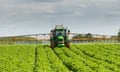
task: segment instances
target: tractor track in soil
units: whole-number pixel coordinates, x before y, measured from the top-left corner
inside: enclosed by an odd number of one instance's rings
[[[35,56],[34,61],[33,72],[37,72],[36,68],[37,64],[37,59],[38,55],[37,50],[38,46],[36,47],[35,48],[35,53],[34,51],[35,55],[34,53]]]
[[[53,48],[53,51],[59,59],[60,60],[61,60],[64,66],[68,68],[67,69],[71,72],[72,72],[71,68],[68,67],[63,61],[60,57]]]

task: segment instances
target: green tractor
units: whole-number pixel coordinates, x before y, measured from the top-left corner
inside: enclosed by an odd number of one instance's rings
[[[50,40],[50,44],[51,48],[59,47],[63,47],[64,46],[68,48],[70,48],[70,42],[69,38],[70,30],[67,30],[67,28],[64,28],[63,25],[56,25],[56,26],[52,31],[51,29]]]

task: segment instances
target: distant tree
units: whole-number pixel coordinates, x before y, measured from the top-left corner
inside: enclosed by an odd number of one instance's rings
[[[120,30],[119,28],[118,37],[120,37]]]
[[[87,33],[85,36],[85,38],[92,38],[93,37],[91,33]]]
[[[83,34],[78,34],[73,37],[74,38],[83,38]]]
[[[118,35],[118,40],[120,43],[120,30],[119,28]]]
[[[91,33],[86,33],[88,34],[78,34],[73,37],[74,38],[92,38],[93,37]]]

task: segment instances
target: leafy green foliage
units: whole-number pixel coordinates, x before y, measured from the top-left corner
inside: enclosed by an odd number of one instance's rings
[[[20,46],[12,45],[14,46],[7,45],[9,46],[0,46],[0,72],[32,72],[34,64],[34,46]]]
[[[120,44],[83,44],[79,45],[72,45],[70,49],[63,47],[64,48],[59,48],[51,49],[51,48],[40,45],[41,46],[27,45],[1,45],[0,48],[0,72],[120,72]]]

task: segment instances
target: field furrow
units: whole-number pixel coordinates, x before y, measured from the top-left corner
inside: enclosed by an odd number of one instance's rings
[[[77,45],[71,45],[71,48],[61,47],[57,47],[53,49],[52,50],[49,46],[39,45],[38,46],[32,45],[1,45],[0,48],[0,72],[120,72],[120,44],[81,44]]]

